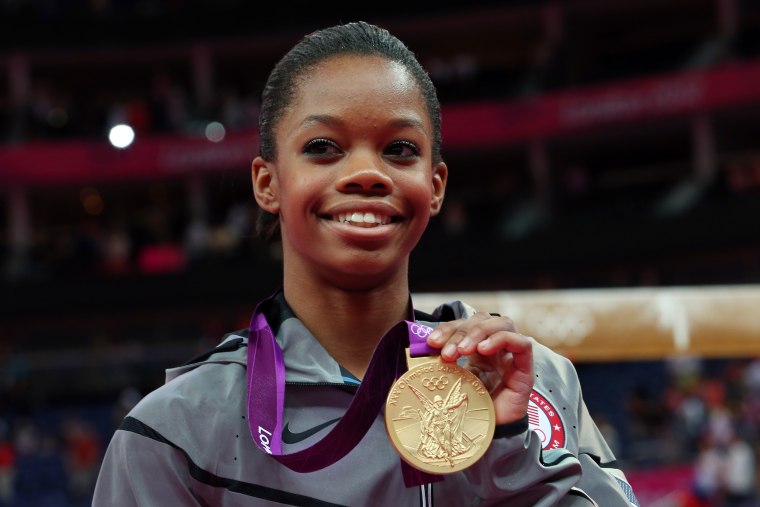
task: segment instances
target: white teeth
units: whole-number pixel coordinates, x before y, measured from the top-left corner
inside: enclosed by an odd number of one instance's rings
[[[377,215],[371,212],[354,212],[350,213],[340,213],[334,217],[338,222],[343,223],[351,222],[359,224],[373,224],[384,225],[390,223],[390,217],[382,215]]]

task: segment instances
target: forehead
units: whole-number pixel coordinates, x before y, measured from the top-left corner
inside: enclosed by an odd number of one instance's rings
[[[338,55],[327,59],[308,69],[298,80],[294,90],[293,99],[288,109],[289,115],[312,114],[317,109],[362,109],[367,112],[380,109],[387,113],[415,113],[427,126],[431,123],[421,89],[412,75],[403,64],[375,55]]]

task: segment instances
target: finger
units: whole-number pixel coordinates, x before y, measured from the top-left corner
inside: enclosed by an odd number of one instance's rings
[[[501,383],[504,389],[497,389],[511,399],[513,404],[517,404],[520,398],[527,407],[527,399],[533,386],[534,377],[532,359],[525,361],[527,354],[522,354],[518,355],[508,352],[499,358],[497,369],[498,373],[501,377]]]
[[[528,371],[532,368],[533,358],[532,350],[533,346],[533,340],[529,337],[513,332],[498,332],[490,336],[485,340],[480,342],[477,347],[477,352],[483,356],[492,356],[501,351],[509,352],[512,356],[511,361],[511,366],[516,369],[524,372]]]
[[[489,335],[488,337],[477,344],[477,352],[483,355],[492,355],[501,350],[505,350],[519,354],[529,352],[532,348],[533,343],[531,338],[516,332],[506,331],[499,331]]]
[[[469,318],[464,318],[442,323],[437,327],[433,331],[427,338],[427,342],[432,346],[439,348],[448,342],[449,338],[454,334],[469,321],[475,320],[477,321],[486,319],[488,314],[482,314],[479,312]]]
[[[444,360],[449,361],[455,361],[461,354],[458,349],[458,345],[461,341],[466,339],[474,326],[481,321],[488,318],[488,314],[477,314],[467,319],[460,319],[439,325],[427,339],[428,344],[436,348],[441,348],[441,355]]]
[[[450,334],[447,341],[441,350],[441,355],[445,361],[456,361],[461,355],[458,348],[458,344],[467,337],[467,330],[461,327],[458,327]]]
[[[516,332],[516,328],[514,322],[507,317],[496,316],[498,317],[487,315],[479,321],[467,322],[463,327],[466,331],[466,336],[457,344],[459,351],[462,355],[468,355],[474,353],[478,344],[486,340],[493,335],[500,332]]]

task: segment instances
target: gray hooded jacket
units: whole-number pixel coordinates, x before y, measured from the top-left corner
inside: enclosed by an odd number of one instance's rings
[[[145,397],[126,417],[109,444],[96,486],[93,507],[124,507],[203,506],[226,507],[295,505],[302,506],[564,506],[595,506],[609,507],[638,505],[627,481],[585,407],[575,369],[567,359],[534,342],[535,384],[527,420],[497,427],[491,447],[475,465],[431,485],[408,488],[404,486],[399,457],[389,442],[381,412],[360,444],[338,462],[314,473],[298,473],[288,469],[255,446],[248,426],[246,396],[247,331],[229,334],[213,352],[182,367],[167,370],[166,384]],[[286,391],[283,424],[283,454],[298,451],[321,439],[345,412],[359,381],[343,370],[291,312],[280,293],[267,317],[283,352],[286,369]],[[439,321],[469,316],[475,311],[459,301],[440,306],[431,316],[415,311],[417,321],[435,327]]]

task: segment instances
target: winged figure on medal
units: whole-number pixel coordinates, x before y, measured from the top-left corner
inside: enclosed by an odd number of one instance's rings
[[[470,450],[472,444],[464,433],[464,421],[467,411],[468,395],[461,390],[462,379],[460,377],[452,387],[445,399],[436,394],[432,400],[412,385],[408,386],[422,404],[422,409],[415,409],[409,406],[405,407],[400,414],[402,418],[419,418],[421,422],[420,442],[416,452],[420,458],[428,460],[443,460],[454,467],[454,458]]]

